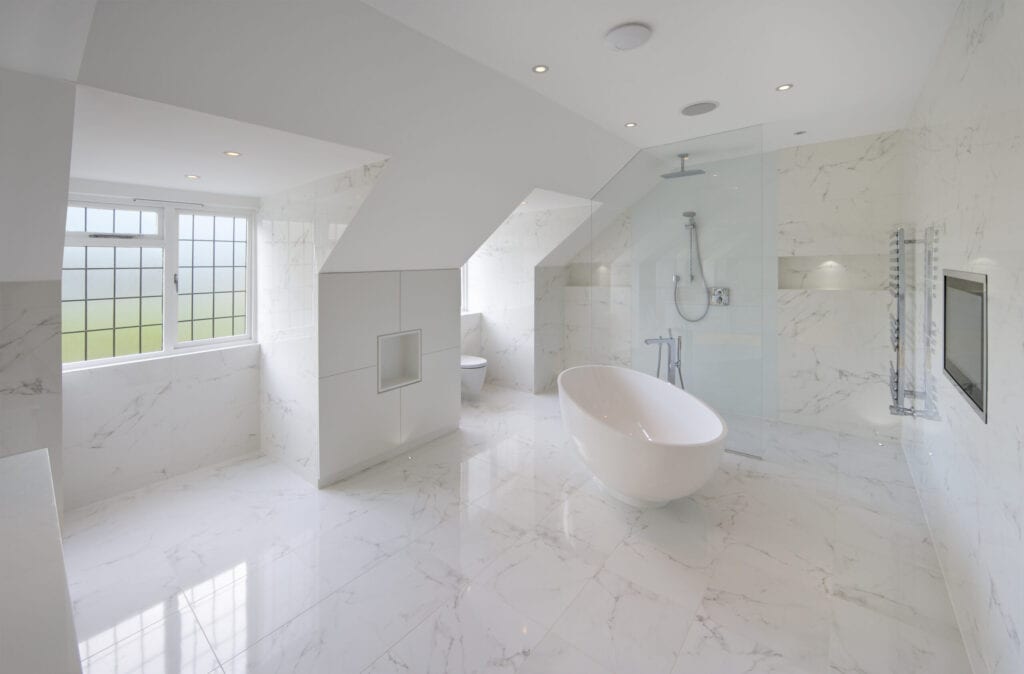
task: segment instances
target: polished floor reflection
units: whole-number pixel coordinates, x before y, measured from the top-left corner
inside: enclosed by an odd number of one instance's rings
[[[910,475],[897,446],[782,424],[768,424],[763,436],[736,434],[732,448],[764,456],[762,460],[729,454],[718,476],[696,496],[657,510],[637,511],[612,500],[592,480],[567,446],[554,398],[489,388],[480,402],[465,406],[461,431],[319,492],[270,459],[260,458],[196,473],[66,515],[66,559],[85,673],[249,672],[528,672],[758,673],[963,674],[969,669]]]

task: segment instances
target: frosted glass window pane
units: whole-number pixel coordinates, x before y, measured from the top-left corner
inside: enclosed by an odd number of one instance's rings
[[[141,253],[141,249],[133,247],[120,247],[115,249],[115,259],[116,267],[121,268],[136,268],[140,267]]]
[[[214,337],[220,337],[231,336],[233,333],[233,327],[232,318],[228,317],[229,318],[217,318],[214,322]]]
[[[233,244],[229,242],[215,242],[215,254],[214,263],[218,266],[227,266],[229,267],[233,265]]]
[[[114,311],[114,326],[117,327],[139,326],[140,308],[140,301],[137,297],[129,299],[119,299],[115,300]]]
[[[214,290],[217,292],[228,292],[233,290],[233,269],[229,267],[216,267],[214,270]]]
[[[147,247],[142,249],[142,267],[155,268],[163,266],[163,250],[160,248]]]
[[[113,330],[105,330],[101,331],[88,333],[87,338],[87,359],[105,358],[113,356]]]
[[[79,300],[85,298],[85,272],[82,270],[67,270],[62,272],[62,283],[61,290],[62,300]]]
[[[233,272],[234,274],[234,290],[244,290],[246,286],[246,269],[243,267],[236,267]]]
[[[193,246],[193,266],[212,266],[214,262],[213,259],[213,243],[205,241],[196,241]]]
[[[163,349],[163,333],[162,326],[145,326],[141,328],[141,352],[144,353],[159,351]]]
[[[192,254],[193,248],[193,243],[190,241],[179,241],[179,258],[178,260],[179,266],[191,266],[193,262]]]
[[[193,292],[198,293],[208,293],[213,291],[213,272],[212,268],[194,268],[193,273]]]
[[[192,268],[188,267],[183,267],[179,269],[178,276],[178,290],[179,294],[190,294],[192,291]]]
[[[162,295],[163,277],[161,269],[142,269],[141,292],[142,296],[153,296]]]
[[[115,273],[115,291],[116,297],[122,298],[129,297],[136,297],[140,295],[140,271],[137,269],[118,269]]]
[[[141,214],[141,234],[146,235],[155,235],[159,233],[158,222],[158,217],[157,213],[150,211],[143,211]]]
[[[212,318],[213,314],[213,294],[195,294],[193,297],[193,319],[203,319]]]
[[[161,324],[163,319],[162,297],[146,297],[141,299],[141,323],[144,325]]]
[[[85,232],[85,209],[82,207],[68,207],[67,214],[66,231],[71,232]]]
[[[113,300],[93,300],[87,302],[86,312],[87,330],[110,329],[113,325],[113,313],[114,305]]]
[[[215,239],[221,241],[232,241],[234,236],[233,229],[233,217],[215,216]]]
[[[123,328],[115,330],[115,337],[114,356],[130,355],[139,353],[140,347],[140,334],[138,326],[137,327]]]
[[[191,295],[180,295],[178,299],[178,319],[181,321],[187,321],[192,319],[192,299]]]
[[[214,231],[213,224],[213,216],[205,215],[194,215],[193,239],[198,240],[212,240]]]
[[[65,269],[72,268],[85,268],[85,247],[65,247],[64,249],[63,266]]]
[[[181,214],[179,217],[179,239],[193,239],[193,216],[190,214]]]
[[[66,363],[81,361],[85,359],[85,333],[79,333],[75,334],[66,334],[62,336],[62,361]]]
[[[198,340],[211,338],[213,335],[213,320],[198,320],[193,322],[193,339]]]
[[[114,274],[113,270],[101,269],[98,270],[90,269],[86,271],[86,295],[87,299],[100,299],[113,297],[114,283]]]
[[[88,232],[101,233],[113,233],[113,210],[106,209],[86,208],[86,229]]]
[[[246,241],[247,237],[247,220],[244,218],[235,218],[234,223],[234,241]]]
[[[92,269],[103,268],[112,268],[114,265],[114,249],[111,247],[88,247],[86,255],[88,268]]]
[[[246,243],[234,243],[234,264],[239,266],[246,265]]]
[[[122,210],[119,209],[115,211],[115,233],[130,234],[140,234],[140,211]]]
[[[62,332],[79,332],[85,329],[85,301],[72,301],[70,302],[62,302],[62,321],[61,328]]]
[[[219,318],[232,316],[233,298],[233,293],[215,293],[214,312],[214,316]]]

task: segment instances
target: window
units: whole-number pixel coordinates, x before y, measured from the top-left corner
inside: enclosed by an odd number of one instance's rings
[[[250,283],[250,217],[237,213],[211,213],[171,208],[148,208],[132,205],[73,203],[68,206],[62,278],[62,357],[64,363],[136,358],[171,352],[179,348],[247,338],[252,334],[247,289]]]

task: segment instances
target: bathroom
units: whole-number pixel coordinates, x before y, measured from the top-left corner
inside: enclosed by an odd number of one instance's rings
[[[5,0],[0,9],[0,194],[8,211],[0,223],[0,519],[8,543],[1,555],[0,670],[16,672],[663,672],[667,674],[757,672],[996,674],[1024,672],[1024,561],[1020,351],[1024,150],[1024,5],[1016,0],[929,0],[752,7],[744,3],[436,3],[383,0],[211,3]]]

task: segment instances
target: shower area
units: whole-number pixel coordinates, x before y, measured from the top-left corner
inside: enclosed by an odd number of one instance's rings
[[[764,152],[760,126],[642,150],[593,197],[590,221],[580,231],[575,255],[567,262],[564,295],[563,367],[592,363],[625,366],[666,379],[671,367],[678,387],[680,373],[685,389],[707,402],[729,422],[732,439],[741,451],[759,454],[763,420],[776,418],[775,328],[776,262],[772,204],[766,202],[775,172]],[[678,372],[669,354],[679,344]]]

